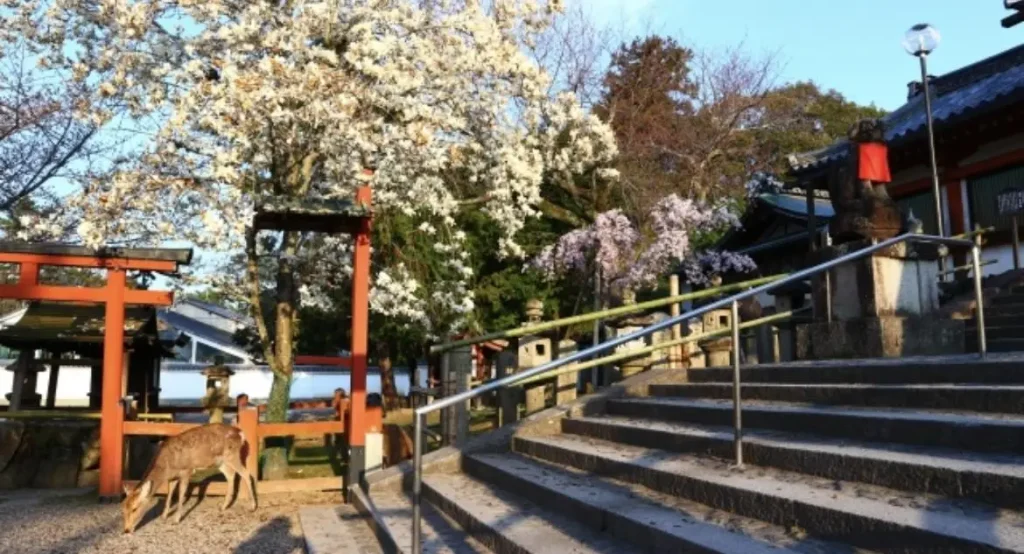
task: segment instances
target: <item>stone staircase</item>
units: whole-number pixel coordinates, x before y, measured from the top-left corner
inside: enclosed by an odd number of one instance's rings
[[[1004,292],[999,293],[987,302],[985,312],[987,345],[990,352],[1007,352],[1024,351],[1024,286],[1015,286]],[[977,351],[977,327],[976,320],[972,319],[967,322],[966,335],[968,351]]]
[[[745,468],[733,469],[730,369],[658,370],[639,375],[606,392],[530,417],[515,428],[483,437],[460,451],[446,448],[425,457],[423,552],[577,553],[686,552],[753,553],[775,551],[818,553],[867,552],[1024,552],[1024,462],[1024,355],[996,354],[983,362],[972,356],[786,364],[743,369]],[[333,525],[373,529],[382,552],[410,552],[409,467],[399,467],[368,475],[369,488],[355,499],[365,519],[330,519]],[[310,552],[368,552],[320,544],[311,544]]]

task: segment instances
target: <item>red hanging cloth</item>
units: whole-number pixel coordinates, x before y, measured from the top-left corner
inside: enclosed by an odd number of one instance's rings
[[[887,156],[887,145],[883,143],[873,142],[871,143],[860,143],[858,146],[859,157],[858,170],[858,178],[861,180],[869,180],[878,183],[887,183],[891,182],[891,178]]]

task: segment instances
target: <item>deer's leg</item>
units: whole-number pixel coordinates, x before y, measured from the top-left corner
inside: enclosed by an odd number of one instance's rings
[[[236,473],[232,467],[228,464],[222,463],[219,468],[225,477],[227,484],[227,490],[224,501],[221,507],[222,511],[227,509],[231,503],[236,492],[235,478]]]
[[[254,480],[252,476],[247,470],[240,457],[233,459],[225,460],[225,465],[229,466],[238,474],[248,493],[251,503],[251,510],[255,511],[258,506],[253,483]]]
[[[170,482],[169,480],[167,493],[165,501],[165,507],[161,516],[162,519],[167,519],[169,515],[172,503],[173,495],[178,483],[177,479]]]
[[[178,487],[179,491],[178,496],[178,505],[176,515],[175,523],[180,523],[183,515],[183,506],[191,474],[190,470],[180,471],[178,478]]]

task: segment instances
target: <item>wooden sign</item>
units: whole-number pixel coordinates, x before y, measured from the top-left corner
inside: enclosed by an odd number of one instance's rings
[[[1024,211],[1024,189],[1018,188],[1003,190],[997,196],[997,206],[999,215],[1009,215],[1018,214]]]

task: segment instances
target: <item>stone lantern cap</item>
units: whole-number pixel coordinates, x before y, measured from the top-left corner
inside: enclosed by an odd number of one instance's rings
[[[227,378],[233,375],[234,371],[222,365],[214,365],[206,368],[202,371],[202,375],[203,375],[209,378]]]

